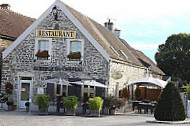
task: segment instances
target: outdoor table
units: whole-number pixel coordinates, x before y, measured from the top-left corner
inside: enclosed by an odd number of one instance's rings
[[[151,111],[151,115],[153,112],[154,107],[155,109],[155,104],[147,103],[139,103],[137,109],[138,107],[138,113],[141,113],[141,109],[144,109],[144,113],[148,113],[148,109],[152,110]]]
[[[141,101],[133,101],[132,104],[133,112],[136,105],[138,107],[139,103],[141,103]]]

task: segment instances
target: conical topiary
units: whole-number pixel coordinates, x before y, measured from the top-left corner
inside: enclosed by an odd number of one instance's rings
[[[178,90],[173,82],[169,82],[164,89],[160,97],[159,98],[158,102],[155,109],[154,116],[156,120],[167,121],[180,121],[185,120],[186,117],[184,105],[182,100],[180,94],[179,90]]]

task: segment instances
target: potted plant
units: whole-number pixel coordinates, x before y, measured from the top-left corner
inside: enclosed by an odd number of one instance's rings
[[[89,101],[89,107],[91,111],[91,116],[98,116],[99,118],[100,114],[100,111],[102,107],[103,103],[103,102],[102,98],[98,97],[93,97],[95,98],[90,98]]]
[[[109,108],[109,114],[111,115],[115,115],[116,108],[119,108],[125,105],[125,101],[122,99],[117,98],[112,96],[113,97],[109,97],[105,99],[105,104],[104,105]]]
[[[30,112],[29,111],[30,102],[26,102],[25,104],[26,108],[26,112]]]
[[[35,97],[36,101],[36,102],[39,107],[39,114],[42,115],[47,115],[48,114],[49,100],[49,96],[44,94],[39,94]]]
[[[6,103],[8,106],[8,111],[11,111],[12,110],[13,102],[14,101],[7,101]]]
[[[9,82],[8,81],[5,85],[5,90],[7,94],[12,94],[13,89],[13,85]]]
[[[67,97],[63,97],[62,101],[63,99],[63,104],[67,111],[66,110],[66,115],[75,115],[75,109],[77,108],[78,104],[78,98],[75,96],[69,96]]]
[[[68,57],[70,61],[72,59],[79,60],[80,60],[81,56],[81,52],[70,52],[68,56],[67,54],[67,59]]]
[[[122,88],[124,89],[120,90],[120,98],[122,98],[128,100],[130,96],[130,93],[127,88]]]
[[[137,86],[137,88],[135,90],[135,99],[139,101],[141,96],[141,90],[139,86]]]
[[[47,58],[51,55],[49,55],[47,50],[43,50],[45,51],[38,51],[35,56],[39,59],[49,59]]]

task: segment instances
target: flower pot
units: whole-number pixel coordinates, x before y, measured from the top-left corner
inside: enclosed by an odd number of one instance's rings
[[[73,110],[67,109],[66,111],[66,115],[69,116],[75,116],[75,110]]]
[[[100,111],[98,110],[91,110],[91,116],[96,117],[100,117]]]
[[[16,105],[12,105],[12,110],[16,110]]]
[[[8,105],[8,111],[11,111],[12,110],[12,106],[14,105]]]
[[[29,106],[26,106],[26,112],[29,112]]]
[[[39,107],[38,114],[41,115],[48,115],[48,108],[44,109],[40,109]]]
[[[109,109],[109,115],[115,115],[115,110],[117,109]]]

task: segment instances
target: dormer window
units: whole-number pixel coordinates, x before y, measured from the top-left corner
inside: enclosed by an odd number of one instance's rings
[[[120,54],[111,46],[110,45],[111,50],[119,57],[120,57]]]
[[[128,59],[128,56],[121,50],[120,49],[121,54],[127,59]]]

